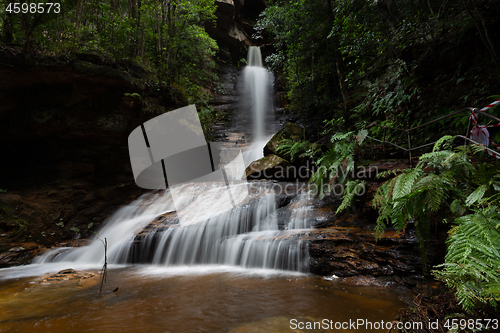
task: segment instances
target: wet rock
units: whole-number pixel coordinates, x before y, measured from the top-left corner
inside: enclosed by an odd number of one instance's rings
[[[337,209],[341,203],[341,199],[339,196],[327,195],[323,199],[319,199],[314,202],[313,206],[314,212],[314,216],[313,227],[318,228],[323,228],[335,226],[337,220],[337,216],[335,213]]]
[[[51,190],[47,192],[47,196],[50,197],[57,197],[59,195],[59,191],[57,190]]]
[[[216,13],[217,19],[217,26],[223,29],[228,30],[231,26],[233,22],[235,14],[235,5],[233,0],[216,0],[215,3],[217,7]]]
[[[217,40],[218,44],[232,48],[232,53],[237,53],[237,49],[243,45],[254,45],[246,31],[252,31],[251,27],[240,15],[241,10],[244,6],[244,2],[240,0],[232,1],[234,0],[217,0],[216,2],[217,8],[215,14],[217,18],[216,25],[209,24],[205,27],[211,37]]]
[[[264,157],[258,160],[253,162],[249,165],[245,171],[245,177],[248,179],[268,179],[285,180],[289,179],[288,174],[287,168],[290,167],[290,163],[286,160],[282,158],[277,155],[272,154]]]
[[[299,140],[304,138],[304,129],[299,125],[292,123],[287,123],[284,127],[277,132],[275,134],[269,141],[264,148],[264,155],[276,154],[281,156],[281,154],[277,152],[277,148],[278,148],[281,141],[286,139],[293,140]]]
[[[5,205],[14,206],[18,204],[22,203],[23,199],[20,195],[9,193],[0,193],[0,203],[4,204]]]
[[[423,267],[419,253],[417,241],[414,232],[399,234],[393,231],[387,231],[378,242],[373,233],[360,228],[349,228],[335,227],[330,228],[311,230],[306,238],[310,243],[310,254],[311,258],[310,267],[311,272],[319,275],[328,276],[334,275],[340,277],[356,276],[360,275],[371,276],[386,276],[410,274],[420,274]]]
[[[49,275],[45,275],[34,281],[41,284],[64,283],[71,282],[77,283],[81,286],[89,287],[98,283],[99,279],[98,275],[92,272],[81,271],[77,271],[73,269],[69,268],[68,269],[62,270],[55,274]],[[90,280],[84,282],[83,280]]]
[[[16,246],[12,247],[7,251],[0,254],[0,268],[13,266],[16,265],[22,265],[29,264],[32,259],[35,255],[39,254],[43,247],[37,244],[33,243],[21,243]]]
[[[276,197],[276,206],[277,208],[281,208],[289,205],[294,198],[298,196],[297,195],[296,193],[289,194],[285,193],[287,194],[277,194]]]
[[[9,249],[9,252],[22,252],[26,250],[24,247],[16,247]]]

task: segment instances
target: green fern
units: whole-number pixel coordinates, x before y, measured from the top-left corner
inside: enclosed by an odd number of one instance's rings
[[[341,205],[337,208],[336,213],[337,214],[345,209],[353,207],[354,203],[355,196],[360,195],[365,192],[365,181],[357,180],[352,180],[347,182],[344,189]]]
[[[332,143],[340,141],[350,140],[354,132],[350,131],[352,132],[342,133],[335,133],[330,139]]]
[[[318,154],[319,150],[316,145],[316,144],[305,141],[300,140],[296,141],[288,139],[281,140],[277,151],[285,155],[285,156],[289,156],[290,161],[292,162],[298,157],[303,156],[311,158]]]
[[[484,198],[488,197],[491,204],[491,198],[499,198],[500,194],[495,196],[495,187],[500,189],[500,183],[497,178],[498,169],[490,164],[471,164],[471,152],[476,151],[467,147],[460,147],[454,151],[448,149],[439,150],[443,147],[449,147],[452,137],[444,137],[436,143],[432,152],[422,155],[418,164],[414,169],[401,170],[393,173],[395,177],[387,181],[378,189],[372,202],[373,207],[380,210],[375,229],[376,238],[380,238],[389,224],[397,231],[403,231],[409,221],[414,222],[423,260],[426,261],[425,248],[426,241],[430,235],[431,219],[432,214],[449,205],[451,212],[459,216],[463,215],[472,205],[484,203]]]
[[[489,303],[495,307],[500,300],[500,276],[499,272],[500,264],[500,215],[497,205],[489,208],[482,208],[471,214],[455,219],[456,226],[450,231],[450,235],[447,241],[447,252],[444,263],[435,267],[443,269],[432,271],[435,276],[456,291],[456,296],[460,304],[468,311],[479,303]]]
[[[332,190],[334,184],[345,184],[349,177],[347,176],[355,171],[355,164],[354,153],[356,146],[361,144],[366,136],[366,131],[360,131],[356,137],[353,132],[343,133],[336,133],[331,138],[333,146],[316,161],[316,169],[309,181],[310,184],[314,184],[317,196],[322,198]]]
[[[434,144],[433,151],[434,152],[439,151],[443,149],[449,149],[451,148],[451,144],[455,137],[455,136],[446,135],[442,137]]]
[[[455,150],[450,150],[451,137],[444,137],[436,143],[432,152],[422,155],[415,169],[400,170],[383,173],[379,176],[395,175],[380,186],[376,193],[372,203],[379,211],[375,233],[379,239],[388,225],[392,225],[396,231],[403,231],[409,221],[414,221],[422,255],[425,264],[425,245],[430,233],[431,214],[449,206],[450,210],[455,216],[455,226],[451,229],[447,243],[447,253],[444,264],[437,266],[433,274],[455,291],[458,301],[467,311],[480,304],[490,304],[496,306],[500,299],[500,215],[498,207],[500,206],[500,182],[499,161],[474,158],[483,152],[474,145],[459,147]]]

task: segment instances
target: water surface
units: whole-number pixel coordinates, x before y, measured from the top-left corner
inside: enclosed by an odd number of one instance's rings
[[[263,269],[249,269],[227,266],[164,267],[158,266],[132,266],[111,269],[100,297],[97,275],[95,281],[85,281],[80,285],[74,282],[62,282],[46,284],[35,282],[36,278],[28,277],[8,278],[9,270],[0,270],[0,323],[0,331],[5,332],[204,332],[291,332],[290,320],[320,320],[344,321],[362,319],[373,321],[392,321],[402,304],[398,299],[398,294],[376,288],[346,286],[305,274]],[[357,332],[366,332],[374,330],[358,330]],[[354,330],[344,330],[342,332],[356,332]],[[119,291],[112,292],[117,286]]]

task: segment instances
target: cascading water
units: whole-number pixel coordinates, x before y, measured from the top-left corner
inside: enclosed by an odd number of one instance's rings
[[[282,194],[288,187],[267,182],[261,183],[233,182],[232,195],[236,197],[250,193],[243,204],[217,215],[212,213],[221,205],[219,191],[225,189],[225,185],[216,183],[186,184],[175,191],[185,196],[183,200],[194,207],[188,208],[182,225],[177,221],[170,190],[154,192],[143,196],[131,204],[117,211],[107,222],[94,241],[88,246],[75,249],[61,248],[53,250],[36,259],[35,263],[60,262],[70,262],[82,264],[102,264],[104,260],[104,250],[102,241],[105,237],[109,243],[108,256],[109,263],[149,263],[168,266],[181,265],[227,265],[251,268],[261,268],[300,271],[306,271],[308,252],[306,243],[293,239],[294,233],[309,226],[308,194],[295,188],[295,193]],[[245,162],[262,157],[262,148],[265,143],[265,121],[269,106],[267,92],[269,85],[269,73],[263,66],[259,47],[250,47],[248,54],[248,65],[244,70],[246,94],[250,97],[253,116],[254,144],[246,153]],[[204,212],[210,212],[210,218],[203,218]],[[240,175],[232,179],[241,179]],[[244,170],[234,171],[239,174]]]
[[[282,200],[292,202],[291,206],[301,206],[296,211],[287,206],[281,207],[272,188],[266,183],[242,183],[235,189],[252,186],[251,194],[243,205],[201,222],[180,225],[176,218],[169,190],[145,195],[133,203],[121,209],[111,217],[94,241],[88,246],[77,248],[60,248],[50,251],[36,259],[35,263],[62,262],[72,262],[80,264],[101,264],[104,259],[104,250],[101,239],[107,238],[109,244],[108,259],[109,263],[150,263],[168,266],[210,264],[240,266],[250,268],[262,268],[301,271],[307,271],[307,243],[286,237],[309,225],[309,216],[303,202],[308,198],[307,193],[284,195],[280,195]],[[199,211],[216,209],[218,198],[216,196],[204,201],[204,206],[198,206]],[[186,196],[196,197],[201,194],[197,185],[184,188]],[[136,235],[153,222],[155,226],[151,230],[143,231],[141,236]]]
[[[244,70],[243,74],[244,78],[245,94],[250,100],[250,106],[252,111],[254,142],[259,142],[264,140],[265,134],[265,117],[269,107],[268,102],[269,80],[269,73],[262,65],[262,60],[260,48],[255,46],[249,46],[247,65]]]
[[[263,157],[263,148],[270,137],[266,130],[266,120],[272,117],[273,113],[272,106],[269,99],[269,92],[271,89],[272,74],[267,69],[263,67],[261,51],[259,47],[254,46],[250,46],[248,50],[247,61],[247,65],[243,71],[243,84],[244,88],[242,98],[244,102],[244,109],[251,113],[253,142],[250,148],[244,154],[244,160],[247,165],[253,161]]]

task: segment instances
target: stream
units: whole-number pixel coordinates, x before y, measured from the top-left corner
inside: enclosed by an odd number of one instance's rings
[[[309,274],[308,243],[295,236],[311,231],[310,194],[298,182],[290,193],[282,193],[285,186],[268,181],[243,182],[237,177],[229,184],[185,184],[175,189],[178,201],[174,206],[173,189],[152,191],[120,209],[104,223],[100,231],[88,245],[78,248],[59,248],[51,250],[36,258],[31,265],[0,269],[0,331],[17,332],[290,332],[316,324],[311,332],[387,332],[387,328],[378,330],[365,326],[336,329],[334,324],[360,320],[373,322],[392,321],[403,304],[399,299],[399,294],[378,288],[348,286]],[[270,107],[258,102],[254,112],[254,136],[261,141],[270,133],[263,128],[267,116],[262,109]],[[258,88],[247,93],[256,101],[268,99],[259,95],[269,82],[248,82],[244,85]],[[109,264],[107,278],[100,295],[99,270],[105,261],[104,238],[109,243],[105,256]],[[233,198],[241,198],[232,208],[222,209],[221,199],[229,187]],[[263,143],[259,143],[257,151],[248,149],[245,164],[261,156]],[[258,80],[269,80],[266,70],[257,65],[252,76]],[[54,278],[54,273],[71,268],[87,274],[83,276],[66,273]],[[183,202],[183,219],[176,214],[179,202]],[[249,55],[249,59],[261,58],[259,52]]]
[[[165,267],[136,265],[127,267],[115,267],[109,270],[102,296],[98,294],[99,286],[95,278],[78,282],[44,283],[32,278],[5,279],[5,273],[16,274],[15,268],[1,271],[0,290],[0,331],[5,332],[205,332],[291,332],[291,319],[319,321],[325,319],[340,322],[361,319],[369,321],[392,321],[402,303],[398,299],[398,295],[379,288],[345,286],[305,274],[263,269],[245,269],[232,266]],[[372,332],[378,330],[362,329],[345,329],[340,332]],[[324,332],[339,332],[339,330],[324,330]],[[116,292],[112,292],[116,287],[120,288]]]

